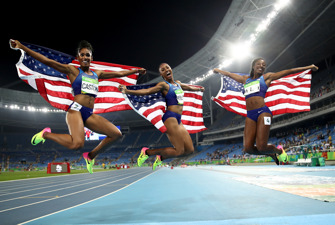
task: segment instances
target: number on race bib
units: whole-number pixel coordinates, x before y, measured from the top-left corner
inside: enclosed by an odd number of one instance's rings
[[[179,105],[183,105],[184,103],[183,96],[184,98],[184,93],[182,89],[177,89],[179,90],[175,90],[175,92],[177,99]]]
[[[244,85],[244,91],[245,89],[244,95],[246,96],[250,94],[255,93],[260,91],[260,82],[261,81],[258,80],[254,81]]]

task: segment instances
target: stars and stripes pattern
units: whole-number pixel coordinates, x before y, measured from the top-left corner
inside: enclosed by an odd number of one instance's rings
[[[30,56],[20,49],[21,51],[21,56],[19,62],[16,64],[18,75],[22,80],[31,86],[40,93],[41,96],[54,107],[66,111],[74,99],[72,87],[67,75],[60,72],[42,63]],[[134,74],[121,78],[103,79],[99,79],[99,91],[94,103],[94,113],[103,113],[115,111],[128,110],[132,109],[125,100],[121,92],[119,92],[118,87],[120,84],[127,85],[132,85],[137,84],[138,74]],[[54,50],[44,47],[27,43],[22,43],[27,47],[43,55],[60,63],[73,65],[78,68],[80,66],[78,61],[73,56]],[[119,71],[135,69],[140,67],[128,66],[104,62],[92,61],[90,65],[90,70],[102,70],[107,72],[114,71]]]
[[[162,117],[166,110],[166,103],[164,98],[161,92],[160,92],[149,95],[142,95],[140,96],[127,94],[123,94],[125,98],[135,111],[143,117],[149,121],[159,130],[163,133],[167,132],[162,119]],[[207,129],[204,124],[203,117],[202,100],[203,92],[199,91],[195,92],[187,91],[184,90],[184,103],[182,116],[181,121],[186,130],[190,133],[195,133],[200,132]],[[152,87],[156,85],[156,84],[147,84],[139,85],[127,86],[127,89],[132,90],[146,89]],[[200,86],[191,85],[191,86],[200,87]]]
[[[277,115],[287,113],[294,113],[306,111],[310,111],[310,91],[312,74],[311,76],[311,70],[307,70],[299,73],[289,75],[277,80],[272,81],[270,86],[267,91],[265,98],[265,103],[269,108],[273,115]],[[243,84],[239,83],[227,76],[221,76],[221,88],[216,97],[212,97],[212,100],[221,106],[230,111],[243,116],[247,115]],[[248,75],[246,74],[238,74],[241,75]]]

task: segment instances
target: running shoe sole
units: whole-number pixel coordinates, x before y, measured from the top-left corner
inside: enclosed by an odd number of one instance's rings
[[[156,159],[152,167],[152,170],[155,171],[156,167],[162,164],[161,157],[162,156],[158,155],[157,154]]]
[[[88,154],[90,152],[85,152],[84,154],[83,152],[83,157],[85,160],[87,169],[90,174],[93,174],[93,166],[95,162],[95,161],[96,160],[92,159],[93,160],[89,159]]]
[[[51,132],[51,129],[48,127],[45,128],[41,131],[33,136],[31,140],[31,144],[34,145],[36,145],[42,142],[42,145],[45,141],[44,137],[43,139],[43,134],[46,132]]]
[[[148,148],[144,147],[141,149],[141,152],[137,160],[137,163],[140,168],[144,162],[149,158],[149,156],[145,154],[145,153]]]

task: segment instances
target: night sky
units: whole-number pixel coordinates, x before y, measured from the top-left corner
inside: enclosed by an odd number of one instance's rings
[[[70,54],[75,56],[77,46],[80,40],[87,40],[93,45],[94,51],[93,55],[94,60],[143,67],[149,71],[147,76],[151,79],[158,75],[157,70],[160,62],[166,62],[175,67],[203,48],[215,32],[223,19],[231,1],[213,0],[208,1],[202,0],[156,0],[154,1],[113,1],[100,3],[91,1],[87,4],[79,1],[76,6],[63,4],[57,1],[45,2],[45,5],[23,4],[16,5],[10,17],[2,15],[1,20],[4,25],[2,29],[7,35],[1,35],[1,67],[0,86],[14,89],[28,91],[33,89],[20,81],[17,75],[15,65],[20,55],[19,51],[14,51],[9,48],[8,42],[10,38],[47,47]]]

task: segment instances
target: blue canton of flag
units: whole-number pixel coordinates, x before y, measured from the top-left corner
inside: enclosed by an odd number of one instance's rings
[[[29,55],[25,54],[22,62],[30,69],[33,71],[43,74],[51,76],[66,78],[68,77],[65,74],[61,73],[54,69],[38,61]],[[75,57],[48,48],[26,43],[22,43],[32,50],[41,54],[60,63],[64,64],[68,64],[72,62],[75,58]]]
[[[162,93],[158,92],[150,95],[138,95],[122,94],[130,106],[140,115],[149,121],[159,130],[163,133],[166,132],[166,128],[163,123],[162,118],[166,110],[166,100]],[[196,92],[186,91],[185,89],[184,94],[184,102],[183,111],[181,119],[182,123],[186,130],[190,133],[195,133],[200,132],[206,129],[204,125],[202,110],[202,98],[203,92],[200,91]],[[139,85],[127,86],[127,89],[132,90],[147,89],[156,86],[156,83],[152,84],[143,84]]]
[[[131,95],[127,94],[128,99],[131,103],[131,104],[136,110],[140,110],[140,108],[145,107],[149,107],[158,102],[164,102],[165,104],[165,99],[161,93],[162,92],[158,92],[150,95]],[[156,85],[156,83],[154,84],[145,84],[139,85],[127,86],[127,89],[131,90],[135,90],[144,89],[150,88]]]
[[[54,107],[66,111],[74,99],[72,87],[70,81],[66,75],[40,62],[29,55],[20,48],[21,54],[20,59],[16,66],[19,77],[25,82],[39,92],[42,97]],[[128,110],[132,109],[127,103],[122,94],[117,88],[120,84],[130,86],[136,84],[139,74],[132,74],[128,76],[119,78],[99,79],[99,91],[97,97],[95,98],[94,113],[103,113],[117,111]],[[61,52],[44,47],[27,43],[22,43],[27,47],[41,54],[50,59],[66,65],[67,64],[78,68],[81,65],[75,57]],[[105,62],[92,61],[90,65],[90,70],[115,71],[119,71],[136,69],[136,67]]]
[[[240,92],[244,94],[244,88],[243,84],[238,82],[231,78],[226,76],[223,76],[222,82],[223,80],[222,86],[223,84],[221,92],[224,93],[228,90],[233,91]],[[237,74],[242,76],[248,74],[236,73]]]
[[[307,70],[295,74],[291,74],[272,82],[267,91],[264,100],[266,105],[271,111],[273,115],[277,115],[287,113],[296,113],[310,110],[310,98],[311,74],[311,70]],[[247,116],[246,104],[243,85],[228,77],[222,75],[221,80],[221,89],[216,97],[211,97],[215,102],[224,108],[230,111],[243,116]],[[238,74],[241,75],[248,75],[246,74]]]

